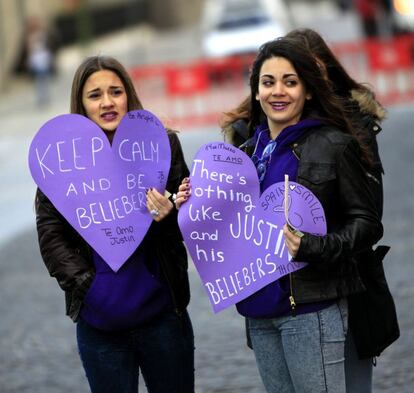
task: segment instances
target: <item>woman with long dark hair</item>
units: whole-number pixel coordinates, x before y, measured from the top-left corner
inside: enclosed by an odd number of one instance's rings
[[[327,225],[327,235],[318,236],[308,233],[298,234],[291,231],[288,226],[284,227],[285,242],[294,261],[307,261],[308,265],[273,282],[237,304],[237,311],[246,318],[247,329],[260,373],[267,392],[345,392],[344,348],[348,322],[347,296],[363,290],[355,259],[358,254],[381,238],[382,229],[365,173],[362,159],[368,159],[357,140],[355,131],[345,113],[341,100],[334,93],[331,85],[310,50],[297,39],[281,38],[262,45],[253,64],[250,80],[250,110],[248,120],[248,140],[242,147],[255,163],[262,192],[275,183],[283,181],[285,175],[311,190],[323,204]],[[191,184],[186,181],[181,184],[177,198],[178,207],[191,197]]]
[[[366,393],[372,391],[372,377],[373,359],[399,337],[399,328],[393,299],[386,282],[381,262],[389,248],[380,245],[375,251],[371,247],[358,255],[358,266],[365,286],[374,285],[381,293],[380,297],[366,291],[348,297],[350,320],[350,331],[347,337],[345,367],[348,393]],[[320,68],[325,79],[329,81],[335,95],[339,97],[344,113],[351,123],[356,137],[365,153],[363,159],[365,172],[373,194],[378,215],[381,220],[383,211],[383,168],[378,149],[377,136],[381,130],[381,122],[385,119],[386,110],[377,100],[373,91],[368,85],[355,81],[344,68],[319,33],[309,28],[301,28],[289,32],[286,37],[297,40],[311,52]],[[250,120],[251,104],[250,96],[245,98],[238,106],[224,115],[221,123],[226,139],[237,146],[243,145],[248,136],[248,124]],[[382,307],[374,305],[373,301],[382,303]],[[366,318],[369,311],[373,318]]]
[[[41,191],[36,192],[36,219],[41,254],[51,276],[55,277],[65,293],[67,315],[76,323],[78,349],[92,393],[116,392],[129,393],[138,393],[138,376],[141,371],[149,392],[160,393],[194,393],[194,341],[191,323],[186,310],[190,297],[187,270],[187,255],[177,223],[177,212],[172,201],[154,188],[147,191],[146,205],[154,220],[140,245],[118,271],[114,272],[91,246],[70,225]],[[143,109],[127,71],[115,58],[103,56],[95,56],[86,59],[78,68],[73,79],[71,98],[71,112],[85,116],[96,123],[111,141],[123,116],[130,110]],[[188,172],[180,143],[175,132],[167,131],[171,149],[171,167],[168,177],[166,188],[172,195]]]

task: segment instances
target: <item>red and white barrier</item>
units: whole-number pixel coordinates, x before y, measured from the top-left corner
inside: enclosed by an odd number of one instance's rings
[[[215,59],[202,59],[184,64],[173,64],[136,67],[130,70],[138,92],[145,108],[153,111],[168,124],[179,128],[209,125],[217,125],[222,113],[235,107],[249,93],[248,80],[249,70],[255,55],[246,55]],[[380,102],[386,105],[414,102],[414,34],[385,40],[367,40],[351,43],[335,44],[332,48],[337,57],[354,79],[360,82],[369,83],[374,90]]]

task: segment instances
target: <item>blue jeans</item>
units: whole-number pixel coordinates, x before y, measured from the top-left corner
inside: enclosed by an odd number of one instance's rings
[[[139,368],[140,369],[149,393],[194,393],[194,338],[191,322],[187,313],[180,316],[172,312],[163,314],[144,326],[132,330],[112,332],[99,330],[89,325],[81,319],[77,324],[77,341],[80,355],[92,393],[138,393]]]
[[[351,332],[350,331],[346,338],[345,349],[345,364],[346,386],[346,393],[372,393],[372,380],[373,368],[372,359],[359,359]]]
[[[319,393],[326,392],[345,393],[344,348],[348,320],[346,299],[340,301],[320,311],[294,316],[287,316],[270,319],[248,319],[247,323],[260,375],[268,393]]]

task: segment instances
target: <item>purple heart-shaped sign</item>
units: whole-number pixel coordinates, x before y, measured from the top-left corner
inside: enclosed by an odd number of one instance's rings
[[[146,207],[146,188],[154,187],[163,194],[170,168],[171,154],[167,133],[161,122],[150,112],[142,110],[128,112],[122,119],[117,129],[111,146],[105,134],[94,122],[83,116],[75,114],[68,114],[55,117],[43,125],[35,136],[31,144],[29,154],[29,165],[32,176],[37,185],[64,217],[105,261],[116,272],[131,255],[141,242],[153,220]]]
[[[228,144],[221,142],[214,142],[202,146],[196,154],[191,171],[191,199],[180,208],[178,219],[181,231],[196,268],[203,282],[214,311],[217,312],[230,306],[249,296],[266,285],[289,273],[304,267],[306,263],[292,262],[284,242],[283,227],[286,222],[284,211],[284,182],[274,184],[261,194],[256,169],[250,158],[242,151]],[[323,208],[313,193],[305,187],[295,182],[289,182],[288,199],[287,203],[289,223],[299,231],[322,235],[326,233],[326,223]]]

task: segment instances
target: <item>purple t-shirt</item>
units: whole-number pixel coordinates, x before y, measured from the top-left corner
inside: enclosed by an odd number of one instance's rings
[[[286,127],[275,139],[276,144],[269,160],[265,174],[260,186],[262,192],[275,183],[284,181],[284,175],[288,174],[290,179],[297,179],[298,160],[292,152],[291,145],[307,132],[312,132],[312,128],[322,124],[317,120],[307,119],[301,121],[294,125]],[[239,313],[245,317],[256,318],[272,318],[287,315],[291,310],[289,298],[290,294],[290,286],[289,275],[286,275],[264,287],[247,298],[239,302],[236,306]],[[252,154],[261,159],[263,151],[271,140],[267,124],[263,124],[257,128],[255,133],[256,143],[256,148],[254,154]],[[297,304],[295,310],[296,314],[301,314],[318,311],[332,304],[332,301],[324,301],[322,302],[303,304]]]
[[[159,263],[151,253],[146,252],[145,240],[134,253],[116,273],[110,268],[96,252],[92,253],[96,271],[96,275],[85,297],[80,316],[85,321],[96,328],[109,331],[135,328],[156,316],[172,304],[171,297],[166,284],[161,276]]]

